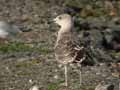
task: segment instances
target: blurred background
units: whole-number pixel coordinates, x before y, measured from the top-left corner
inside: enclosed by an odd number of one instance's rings
[[[60,86],[64,79],[63,70],[58,64],[55,60],[54,55],[54,45],[56,38],[55,34],[59,28],[55,24],[51,22],[56,16],[60,14],[67,13],[73,16],[75,25],[76,32],[78,32],[78,37],[80,38],[80,42],[85,45],[88,53],[87,62],[91,64],[91,66],[84,67],[82,68],[83,80],[81,90],[95,90],[96,85],[103,81],[106,83],[111,83],[115,86],[114,90],[118,90],[118,86],[120,75],[120,0],[0,0],[0,20],[7,22],[16,26],[23,31],[21,34],[19,34],[13,38],[8,37],[8,43],[1,42],[0,45],[0,90],[29,90],[32,86],[37,85],[39,86],[40,90],[65,90],[65,87]],[[70,81],[70,85],[68,90],[79,90],[79,82],[78,77],[76,72],[72,72],[70,67],[69,73]]]

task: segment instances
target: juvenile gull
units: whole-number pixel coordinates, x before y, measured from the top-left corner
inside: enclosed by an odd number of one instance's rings
[[[56,59],[59,63],[64,65],[65,73],[64,71],[65,75],[65,86],[68,86],[68,82],[67,69],[68,64],[77,63],[78,66],[78,64],[81,65],[81,63],[85,58],[84,47],[83,47],[78,43],[81,42],[77,40],[79,39],[77,38],[75,33],[74,30],[74,25],[73,20],[71,16],[67,14],[63,14],[58,16],[54,19],[54,22],[60,26],[60,28],[58,32],[57,38],[55,46],[55,55]],[[81,71],[80,73],[80,79],[81,77]],[[81,78],[80,80],[80,85],[81,83]]]

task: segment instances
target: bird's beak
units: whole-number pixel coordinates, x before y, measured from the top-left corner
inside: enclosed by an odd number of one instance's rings
[[[54,18],[49,21],[55,23],[57,20],[57,18]]]
[[[48,23],[50,24],[56,22],[52,19],[48,20]]]

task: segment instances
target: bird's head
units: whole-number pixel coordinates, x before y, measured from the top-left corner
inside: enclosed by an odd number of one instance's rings
[[[72,17],[68,14],[62,14],[58,16],[54,19],[54,22],[59,25],[62,29],[70,29],[73,25],[73,21]]]

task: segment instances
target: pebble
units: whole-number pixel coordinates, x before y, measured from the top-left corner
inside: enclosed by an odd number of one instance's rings
[[[36,85],[35,85],[28,90],[39,90],[39,87]]]

